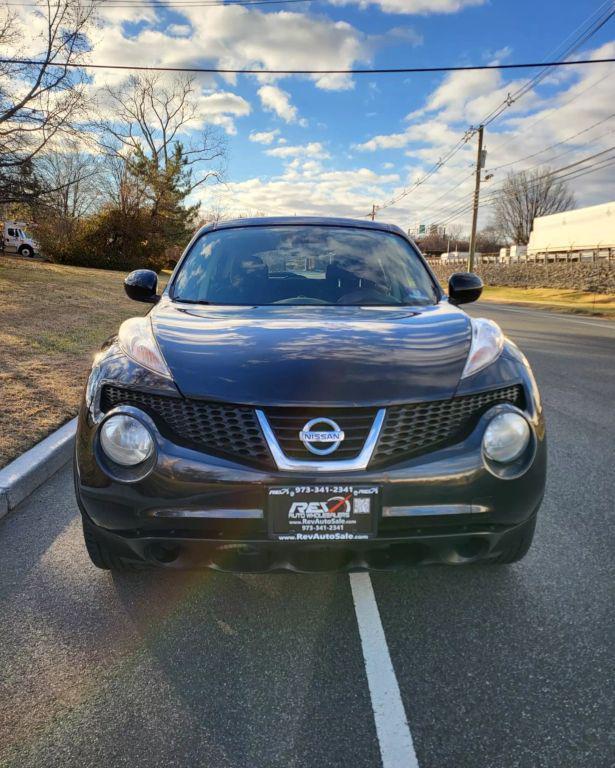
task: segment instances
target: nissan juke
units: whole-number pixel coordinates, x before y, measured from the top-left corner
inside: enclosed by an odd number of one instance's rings
[[[127,319],[96,356],[80,410],[75,453],[75,485],[87,550],[94,565],[104,569],[207,567],[245,572],[389,570],[422,563],[511,563],[522,558],[530,547],[545,486],[546,466],[545,424],[537,386],[525,356],[493,321],[471,317],[458,306],[478,299],[483,285],[474,273],[453,273],[445,294],[421,253],[401,229],[388,224],[340,219],[291,217],[243,219],[204,226],[192,239],[160,295],[155,271],[137,270],[126,277],[125,290],[132,299],[154,305],[149,315]]]

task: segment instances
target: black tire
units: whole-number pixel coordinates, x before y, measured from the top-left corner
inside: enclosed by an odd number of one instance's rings
[[[511,564],[519,561],[524,558],[531,546],[534,536],[536,524],[536,514],[531,519],[519,527],[514,536],[509,537],[506,545],[497,558],[491,561],[493,564]]]
[[[22,246],[19,250],[19,254],[25,257],[29,258],[33,257],[34,253],[31,247],[29,246]]]
[[[98,536],[93,526],[84,519],[82,519],[84,540],[88,554],[94,566],[100,569],[121,572],[133,572],[139,570],[136,565],[129,563],[124,560]]]

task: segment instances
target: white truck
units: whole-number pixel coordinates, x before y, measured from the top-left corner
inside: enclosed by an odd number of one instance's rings
[[[2,242],[1,246],[2,250],[5,254],[19,254],[26,257],[31,257],[38,253],[38,245],[35,240],[28,235],[25,231],[25,223],[10,221],[0,222],[2,229]]]

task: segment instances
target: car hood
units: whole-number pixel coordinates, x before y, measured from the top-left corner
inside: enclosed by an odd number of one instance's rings
[[[165,297],[152,312],[151,317],[157,340],[178,388],[186,396],[238,403],[268,405],[357,405],[398,403],[451,397],[457,387],[470,346],[471,332],[469,316],[445,302],[425,308],[342,307],[293,306],[289,307],[231,307],[184,305],[171,302]]]

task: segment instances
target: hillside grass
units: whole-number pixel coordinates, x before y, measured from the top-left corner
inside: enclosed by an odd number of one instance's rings
[[[552,310],[615,319],[615,294],[602,294],[580,291],[551,288],[522,288],[491,286],[485,286],[481,300]]]
[[[125,318],[147,313],[148,305],[130,301],[125,295],[122,284],[126,273],[59,265],[0,255],[0,466],[4,465],[50,433],[75,415],[93,356],[104,340],[116,330]]]

